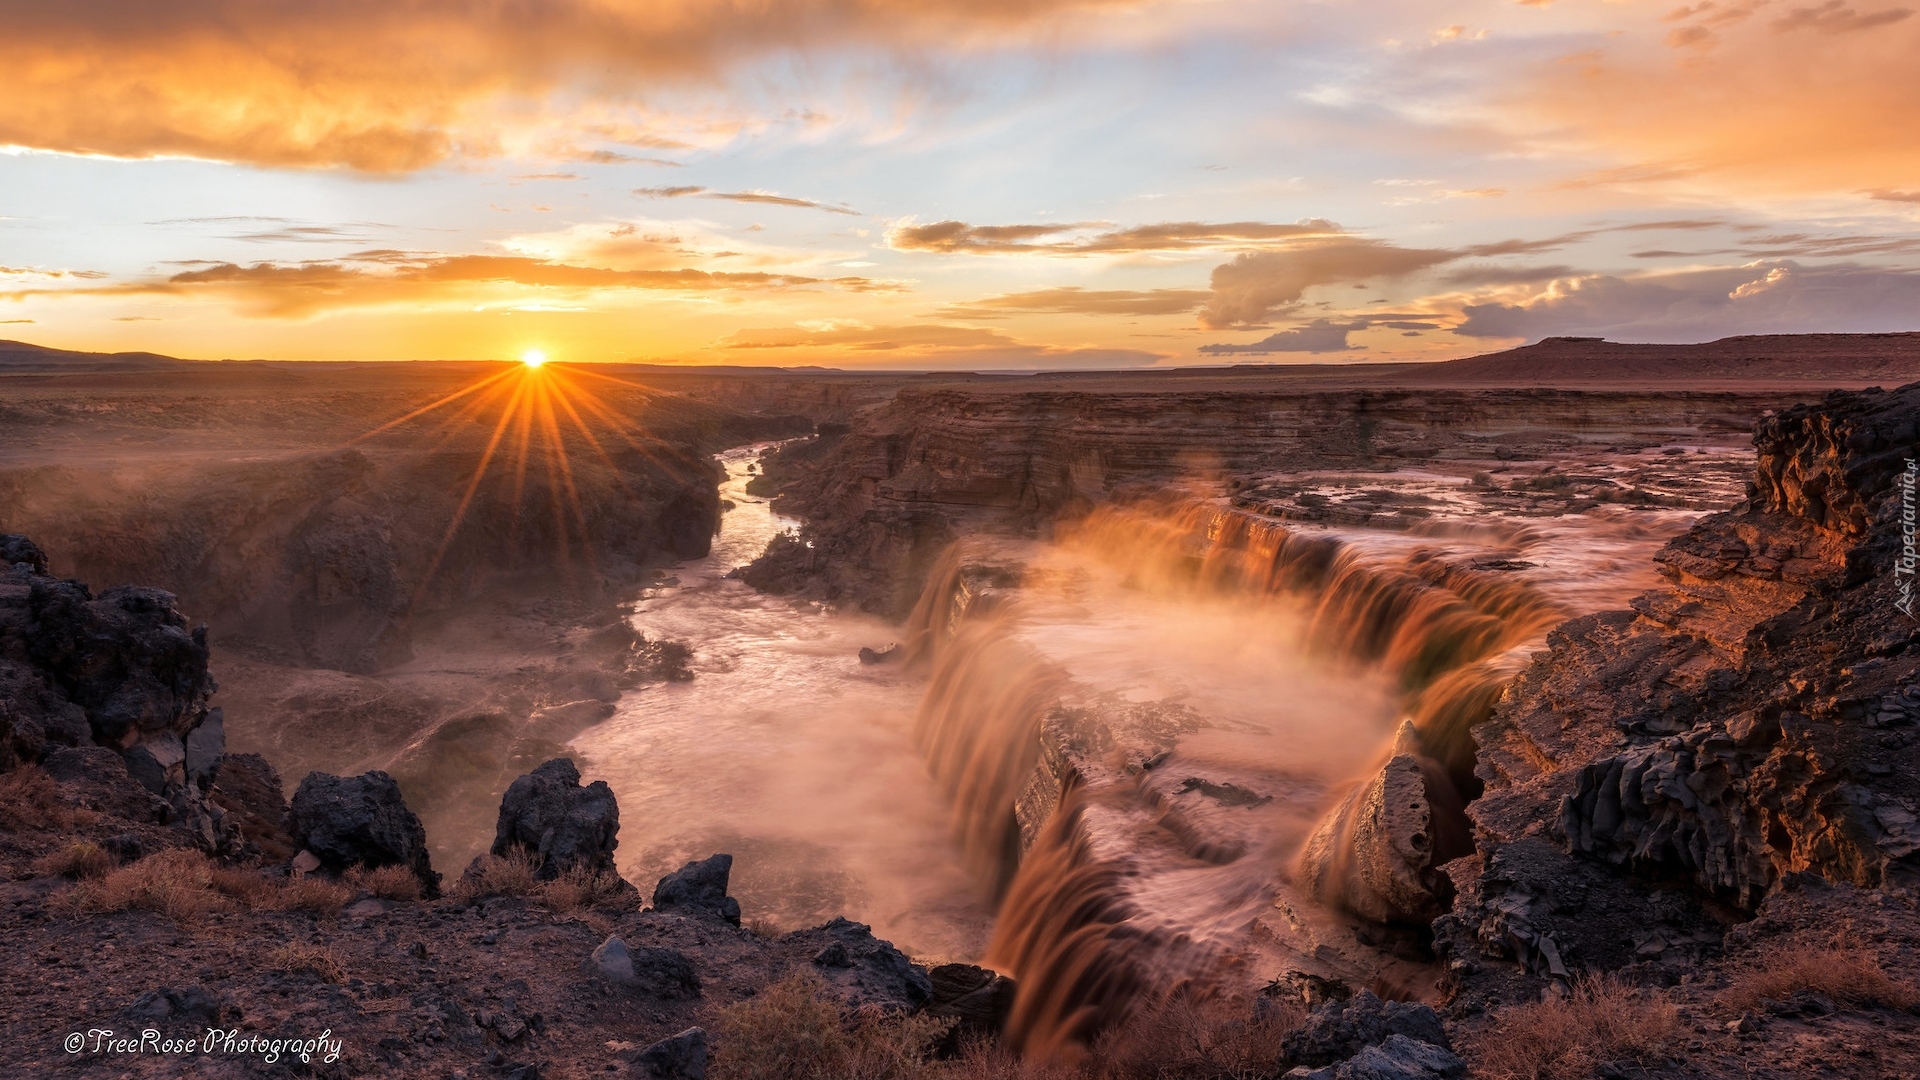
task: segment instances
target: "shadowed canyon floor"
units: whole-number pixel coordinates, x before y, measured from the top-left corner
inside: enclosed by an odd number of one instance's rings
[[[4,963],[30,1034],[4,1051],[17,1068],[141,1075],[693,1076],[675,1032],[707,1028],[714,1078],[747,1075],[737,1049],[846,1038],[832,1075],[1002,1077],[1015,1067],[989,1050],[917,1061],[956,1016],[1029,1057],[1091,1076],[1860,1076],[1909,1076],[1920,1063],[1920,955],[1912,749],[1920,682],[1899,570],[1920,390],[1827,395],[1827,387],[1920,376],[1912,335],[1728,341],[1678,349],[1562,341],[1414,372],[1370,368],[994,378],[613,369],[548,385],[499,367],[229,365],[223,373],[157,358],[18,361],[0,456],[0,532],[28,532],[47,553],[10,539],[0,597],[0,702],[6,705]],[[344,1038],[337,1062],[63,1051],[69,1030],[149,1027]],[[724,850],[732,865],[692,864],[647,900],[631,888]],[[805,1029],[797,1001],[831,1005]]]

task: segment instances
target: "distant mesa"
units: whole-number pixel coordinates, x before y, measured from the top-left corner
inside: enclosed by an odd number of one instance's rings
[[[174,370],[186,362],[157,354],[142,352],[100,353],[70,351],[50,348],[13,340],[0,340],[0,374],[69,374]]]

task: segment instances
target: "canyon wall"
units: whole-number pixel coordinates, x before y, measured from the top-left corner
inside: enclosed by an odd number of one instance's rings
[[[979,529],[1043,535],[1060,519],[1077,517],[1101,503],[1164,493],[1187,482],[1210,493],[1243,487],[1252,477],[1326,469],[1381,471],[1433,463],[1522,460],[1577,446],[1738,439],[1763,412],[1804,400],[1804,393],[1491,391],[1365,389],[1322,392],[1280,389],[1125,393],[986,387],[907,389],[850,424],[826,426],[818,438],[789,447],[769,461],[766,482],[780,492],[780,510],[808,520],[800,538],[773,547],[747,577],[763,590],[804,592],[898,617],[907,614],[939,552],[958,535]]]
[[[1678,962],[1717,946],[1723,929],[1803,874],[1866,888],[1907,889],[1920,882],[1920,778],[1914,748],[1920,712],[1920,662],[1911,607],[1912,458],[1920,405],[1920,384],[1895,391],[1845,392],[1765,418],[1756,430],[1757,466],[1748,501],[1703,519],[1656,557],[1669,585],[1634,599],[1630,609],[1591,615],[1562,624],[1476,735],[1485,794],[1469,807],[1480,850],[1449,867],[1462,900],[1439,928],[1461,955],[1503,954],[1542,974],[1643,962]]]

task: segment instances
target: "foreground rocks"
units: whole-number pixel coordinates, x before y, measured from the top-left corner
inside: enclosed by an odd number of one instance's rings
[[[411,871],[428,897],[438,896],[440,875],[431,869],[424,827],[407,807],[396,783],[384,772],[377,771],[346,778],[315,772],[304,778],[292,801],[290,819],[294,844],[334,874],[356,867],[375,869],[396,864]]]
[[[501,857],[518,850],[531,856],[536,878],[550,881],[576,868],[590,874],[614,873],[613,855],[619,828],[618,808],[610,788],[603,780],[582,787],[578,770],[569,758],[556,758],[513,781],[502,801],[491,854]]]

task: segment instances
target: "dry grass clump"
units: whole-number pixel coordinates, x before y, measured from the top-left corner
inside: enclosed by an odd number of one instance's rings
[[[543,884],[537,894],[538,901],[556,913],[566,913],[578,910],[604,907],[618,903],[622,906],[637,906],[637,893],[617,874],[606,872],[594,872],[584,867],[577,866],[565,872],[557,879]]]
[[[93,915],[137,909],[153,910],[177,921],[188,921],[228,906],[226,898],[213,888],[214,866],[203,856],[191,850],[171,850],[158,853],[114,869],[99,877],[83,880],[53,898],[51,906],[72,915]]]
[[[115,864],[111,855],[97,845],[81,840],[43,856],[33,862],[33,869],[36,874],[62,876],[78,879],[100,878],[113,869]]]
[[[1469,1049],[1476,1075],[1493,1080],[1586,1080],[1602,1062],[1629,1060],[1644,1063],[1659,1059],[1678,1034],[1678,1009],[1661,995],[1639,991],[1613,974],[1579,978],[1566,996],[1507,1008],[1495,1013],[1493,1030],[1475,1040]]]
[[[875,1014],[846,1019],[825,991],[824,981],[810,971],[801,971],[764,989],[758,996],[717,1010],[713,1021],[715,1054],[708,1073],[715,1080],[929,1080],[957,1076],[951,1068],[931,1059],[932,1048],[947,1032],[950,1022],[926,1016]]]
[[[408,867],[396,864],[373,869],[354,867],[345,874],[345,882],[350,888],[380,899],[401,902],[416,902],[422,898],[422,887],[418,876]]]
[[[345,969],[331,948],[294,941],[275,950],[268,957],[269,966],[288,975],[309,972],[326,982],[336,984],[345,983],[347,976]]]
[[[1728,986],[1716,995],[1716,1003],[1731,1012],[1744,1012],[1767,1001],[1782,1001],[1803,990],[1822,994],[1844,1009],[1878,1005],[1904,1010],[1920,1001],[1920,991],[1910,984],[1894,979],[1879,965],[1868,948],[1838,942],[1826,945],[1811,945],[1774,952],[1754,968],[1734,973]]]
[[[451,891],[452,898],[461,903],[471,903],[476,900],[491,897],[524,897],[532,895],[541,885],[535,876],[531,858],[516,848],[506,856],[482,855],[475,866],[471,867]]]
[[[209,913],[236,910],[265,911],[298,911],[320,916],[336,916],[353,894],[342,885],[312,876],[279,881],[254,870],[219,866],[202,854],[189,849],[173,849],[83,879],[52,899],[54,909],[74,916],[102,914],[138,909],[152,910],[178,921],[190,921]]]
[[[616,874],[605,872],[595,873],[583,867],[571,868],[552,881],[542,881],[537,878],[532,856],[517,847],[505,856],[485,855],[452,889],[451,896],[456,902],[467,903],[490,897],[526,897],[559,914],[611,905],[630,906],[637,901],[636,893]]]
[[[1102,1080],[1252,1080],[1272,1076],[1283,1057],[1283,1039],[1306,1020],[1306,1011],[1300,1003],[1272,1001],[1257,1015],[1243,1001],[1178,993],[1142,1008],[1126,1021],[1096,1040],[1086,1068]]]
[[[73,813],[59,800],[56,782],[38,765],[25,765],[0,775],[0,831],[15,832],[28,832],[67,827],[73,823]]]

